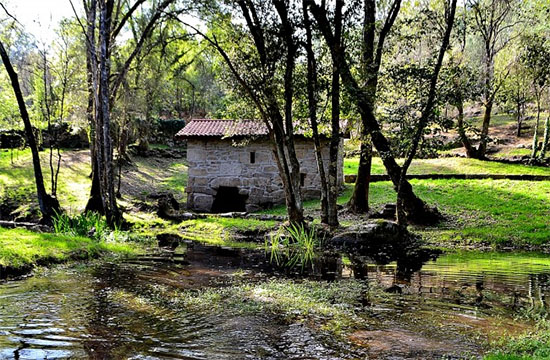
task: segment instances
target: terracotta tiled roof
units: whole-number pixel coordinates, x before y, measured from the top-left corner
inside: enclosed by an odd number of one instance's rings
[[[176,134],[176,138],[197,137],[223,137],[246,136],[264,136],[268,134],[268,130],[264,123],[258,120],[230,120],[208,119],[193,119],[182,129]]]
[[[179,139],[192,137],[222,137],[257,136],[264,136],[268,135],[268,130],[265,124],[260,120],[247,120],[243,119],[237,120],[205,119],[192,119],[189,123],[174,136]],[[294,129],[295,134],[308,137],[308,130],[298,126]],[[344,134],[347,129],[347,120],[341,120],[341,126]]]

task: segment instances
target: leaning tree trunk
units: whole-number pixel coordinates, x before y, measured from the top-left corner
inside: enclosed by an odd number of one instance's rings
[[[545,127],[543,140],[541,149],[539,157],[543,162],[545,158],[547,150],[548,144],[550,140],[549,138],[550,136],[550,116],[547,116],[545,122]]]
[[[376,119],[373,106],[366,92],[360,87],[351,71],[343,50],[339,51],[334,46],[334,36],[330,27],[330,23],[323,8],[311,2],[310,7],[330,50],[332,55],[339,58],[341,80],[344,87],[352,100],[356,105],[362,120],[363,125],[370,135],[374,146],[379,154],[396,191],[400,187],[402,201],[404,202],[403,207],[410,221],[416,223],[432,224],[439,222],[441,217],[438,211],[430,207],[423,201],[414,194],[411,184],[406,179],[400,186],[400,182],[401,169],[393,156],[389,142],[382,132],[380,125]]]
[[[397,193],[397,198],[396,211],[398,224],[406,226],[408,222],[404,208],[404,204],[402,196],[402,188],[406,178],[407,172],[415,156],[421,140],[424,129],[428,126],[435,103],[438,77],[442,66],[444,57],[450,41],[450,37],[454,22],[457,0],[451,0],[448,18],[446,20],[446,28],[437,59],[430,81],[429,93],[426,101],[426,105],[423,110],[413,137],[411,147],[402,167]]]
[[[61,210],[58,200],[47,193],[45,188],[44,183],[37,143],[33,131],[32,127],[18,79],[18,76],[12,65],[7,52],[2,42],[0,42],[0,56],[10,79],[12,87],[16,97],[21,117],[23,121],[27,139],[27,143],[31,150],[34,173],[38,200],[44,223],[50,224],[55,214],[60,212]]]

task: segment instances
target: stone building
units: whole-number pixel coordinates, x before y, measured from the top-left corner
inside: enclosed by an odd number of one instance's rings
[[[251,120],[228,120],[194,119],[176,134],[176,139],[187,140],[187,156],[188,166],[187,205],[189,209],[208,212],[253,211],[285,203],[284,191],[276,162],[273,153],[273,148],[269,140],[267,128],[262,122]],[[302,192],[305,199],[320,198],[320,177],[318,172],[313,140],[305,135],[296,135],[295,142],[297,156],[300,161]],[[327,167],[329,158],[328,139],[322,141],[324,162]],[[338,182],[343,183],[343,156],[340,150]],[[305,132],[296,131],[301,134]]]

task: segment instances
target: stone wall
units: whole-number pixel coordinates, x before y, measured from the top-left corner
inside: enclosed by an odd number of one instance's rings
[[[188,194],[188,208],[198,211],[210,211],[216,195],[217,189],[221,186],[239,188],[239,194],[248,196],[246,207],[246,211],[254,211],[275,205],[284,204],[285,200],[282,184],[272,150],[271,144],[266,140],[254,140],[243,146],[233,146],[232,140],[212,139],[189,139],[187,153],[189,178],[186,190]],[[296,149],[303,176],[303,194],[305,199],[319,198],[320,194],[320,178],[318,174],[313,142],[305,139],[296,139]],[[339,160],[339,182],[343,184],[343,156]],[[328,167],[328,146],[323,147],[323,156]],[[251,152],[254,152],[255,162],[251,163]]]

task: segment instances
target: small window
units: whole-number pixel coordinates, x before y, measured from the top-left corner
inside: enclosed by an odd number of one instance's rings
[[[300,176],[300,185],[303,187],[305,184],[306,175],[305,173],[301,173]]]
[[[250,152],[250,163],[253,164],[256,162],[256,153],[254,152]]]

